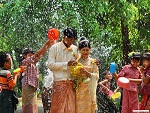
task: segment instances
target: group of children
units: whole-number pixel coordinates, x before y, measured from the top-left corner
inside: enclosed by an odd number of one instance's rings
[[[150,54],[149,52],[145,53],[141,56],[141,54],[137,52],[131,52],[129,55],[130,60],[130,64],[123,66],[122,70],[121,70],[118,75],[116,72],[113,74],[116,81],[116,83],[119,77],[124,77],[128,78],[129,82],[129,87],[125,88],[121,88],[122,90],[122,106],[121,113],[134,113],[134,111],[136,111],[140,112],[140,110],[149,110],[150,113],[150,110],[150,72]],[[101,92],[101,96],[108,96],[108,94],[110,90],[110,80],[112,79],[112,75],[109,73],[107,73],[105,77],[105,80],[101,81],[98,85],[101,87],[100,94]],[[103,104],[107,110],[108,106],[114,107],[112,109],[116,110],[116,109],[112,103],[105,97],[105,104]],[[142,95],[142,100],[140,104],[138,94]],[[138,66],[140,65],[140,60],[142,65],[143,66]],[[138,86],[140,86],[140,87],[138,90]]]

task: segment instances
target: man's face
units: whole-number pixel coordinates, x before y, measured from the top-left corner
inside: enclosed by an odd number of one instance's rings
[[[74,43],[75,39],[76,38],[68,38],[66,35],[63,39],[63,41],[67,47],[69,47]]]

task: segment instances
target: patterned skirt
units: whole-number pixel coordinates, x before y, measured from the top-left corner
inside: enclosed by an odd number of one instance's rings
[[[95,113],[97,108],[97,104],[94,102],[92,102],[91,95],[89,89],[89,82],[84,83],[86,82],[82,83],[81,83],[77,89],[76,94],[76,113]]]
[[[29,85],[27,85],[23,87],[22,90],[22,113],[38,113],[37,99],[36,88],[33,87]]]
[[[50,113],[75,113],[75,91],[73,89],[73,82],[70,80],[66,80],[68,81],[55,81],[53,86],[52,97],[52,101],[50,111]]]

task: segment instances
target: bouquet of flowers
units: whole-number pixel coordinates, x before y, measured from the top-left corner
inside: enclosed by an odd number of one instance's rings
[[[78,62],[78,64],[74,66],[70,66],[71,77],[74,79],[74,83],[73,87],[77,92],[78,86],[79,86],[82,81],[83,83],[84,77],[80,72],[80,69],[84,67],[83,66],[82,64]]]

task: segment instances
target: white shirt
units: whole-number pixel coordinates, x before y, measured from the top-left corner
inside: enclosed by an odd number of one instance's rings
[[[72,45],[68,48],[65,46],[63,42],[59,42],[55,44],[51,46],[51,47],[49,51],[48,64],[49,69],[52,70],[54,79],[54,81],[59,81],[64,80],[71,79],[70,74],[70,70],[68,65],[68,61],[73,60],[71,59],[76,59],[73,54],[73,53],[77,55],[78,55],[78,51],[76,46]]]

